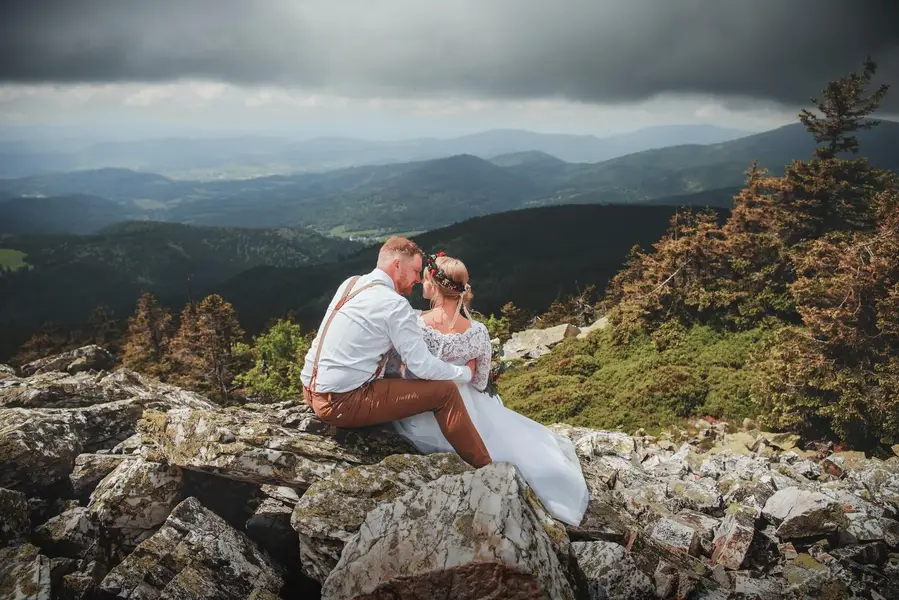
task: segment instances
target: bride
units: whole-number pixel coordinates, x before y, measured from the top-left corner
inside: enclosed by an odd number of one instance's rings
[[[570,525],[579,525],[587,506],[588,491],[572,441],[556,434],[544,426],[505,407],[499,397],[485,393],[490,371],[492,346],[486,326],[472,320],[468,308],[472,295],[466,267],[460,260],[440,255],[426,257],[425,273],[422,281],[424,297],[430,301],[432,309],[419,314],[419,323],[429,350],[438,358],[460,366],[473,359],[477,360],[476,374],[470,383],[460,385],[460,391],[466,407],[494,462],[509,462],[515,466],[553,517]],[[456,452],[442,433],[432,413],[426,412],[394,422],[396,431],[411,442],[421,453]],[[407,378],[416,377],[400,364],[395,355],[388,363],[387,369]]]

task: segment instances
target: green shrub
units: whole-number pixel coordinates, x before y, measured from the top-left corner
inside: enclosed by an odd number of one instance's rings
[[[620,428],[629,431],[642,427],[656,432],[674,424],[682,424],[685,419],[708,415],[736,421],[755,414],[756,408],[749,395],[754,373],[746,367],[752,353],[772,333],[762,329],[736,333],[715,331],[706,326],[695,326],[689,329],[672,326],[665,328],[665,344],[657,343],[658,336],[637,335],[624,344],[616,343],[611,328],[591,333],[587,338],[566,340],[550,353],[529,366],[509,370],[499,382],[500,393],[507,406],[543,423],[561,422],[604,429]]]
[[[263,400],[296,400],[302,397],[302,385],[300,377],[306,354],[313,338],[312,334],[303,334],[299,324],[281,318],[266,333],[256,336],[252,348],[244,343],[239,350],[244,354],[249,354],[253,365],[248,371],[237,376],[235,382],[242,387],[246,395],[258,397]]]

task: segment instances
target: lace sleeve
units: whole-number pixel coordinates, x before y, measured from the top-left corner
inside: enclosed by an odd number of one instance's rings
[[[473,326],[478,327],[475,343],[479,344],[480,350],[476,358],[476,372],[471,382],[477,390],[482,391],[486,389],[490,373],[492,354],[492,346],[487,328],[482,323],[473,323]]]

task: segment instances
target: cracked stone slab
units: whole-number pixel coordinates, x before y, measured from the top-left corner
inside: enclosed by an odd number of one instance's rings
[[[303,489],[345,467],[376,463],[393,454],[415,453],[414,449],[398,436],[380,431],[366,432],[340,429],[337,436],[309,434],[271,423],[264,414],[238,409],[213,411],[184,408],[165,412],[147,411],[139,426],[144,446],[141,455],[150,460],[164,462],[187,469],[209,472],[219,476],[252,483],[282,485]]]
[[[494,463],[478,470],[442,477],[369,512],[359,531],[346,545],[339,562],[322,587],[322,600],[392,598],[399,600],[424,599],[439,596],[463,600],[496,597],[555,600],[573,600],[574,595],[557,557],[553,541],[532,506],[536,498],[512,465],[507,463]],[[568,538],[560,527],[562,537]]]
[[[281,573],[247,536],[235,530],[216,514],[204,508],[195,498],[191,497],[178,504],[155,534],[143,542],[128,556],[105,576],[99,589],[110,597],[133,600],[171,599],[176,600],[244,600],[250,597],[262,598],[277,597],[284,583]]]

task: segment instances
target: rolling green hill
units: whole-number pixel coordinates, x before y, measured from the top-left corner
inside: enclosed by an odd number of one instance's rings
[[[620,269],[629,250],[636,244],[647,246],[658,239],[666,230],[676,209],[672,206],[585,206],[545,207],[515,211],[476,218],[413,237],[427,251],[444,251],[463,260],[469,268],[474,295],[473,308],[486,313],[497,312],[504,303],[512,300],[521,308],[544,310],[556,298],[593,284],[601,289],[612,275]],[[251,269],[205,291],[219,293],[235,305],[242,323],[250,330],[259,329],[268,319],[294,311],[302,324],[310,329],[318,327],[323,311],[339,283],[348,276],[371,271],[376,263],[377,246],[370,246],[336,263],[290,269],[263,267]]]
[[[484,215],[532,207],[561,204],[622,204],[667,202],[670,197],[742,186],[747,168],[754,159],[777,174],[788,161],[810,157],[814,141],[799,123],[759,134],[711,145],[680,145],[635,153],[599,163],[568,163],[538,150],[494,156],[490,161],[468,154],[422,161],[350,168],[320,173],[272,176],[246,180],[200,181],[176,181],[156,175],[116,169],[108,169],[0,181],[0,196],[91,194],[117,201],[129,218],[230,227],[310,227],[322,232],[340,231],[347,235],[430,230]],[[899,123],[884,121],[877,129],[861,132],[861,151],[876,166],[899,170]],[[47,225],[31,220],[31,227],[47,230]],[[79,231],[90,230],[78,223]]]
[[[126,222],[109,227],[94,235],[0,235],[0,249],[8,251],[11,256],[24,254],[27,267],[0,276],[0,336],[6,344],[13,344],[48,320],[61,325],[81,324],[94,307],[105,304],[119,316],[131,313],[137,296],[143,291],[150,291],[179,305],[186,301],[189,288],[195,291],[259,265],[272,265],[284,268],[336,260],[359,249],[360,245],[350,241],[326,237],[307,229],[247,229],[200,227],[179,224],[148,222]]]
[[[107,226],[130,218],[134,214],[119,203],[101,197],[77,194],[63,196],[14,198],[0,202],[0,233],[62,233],[81,234],[94,233]]]

